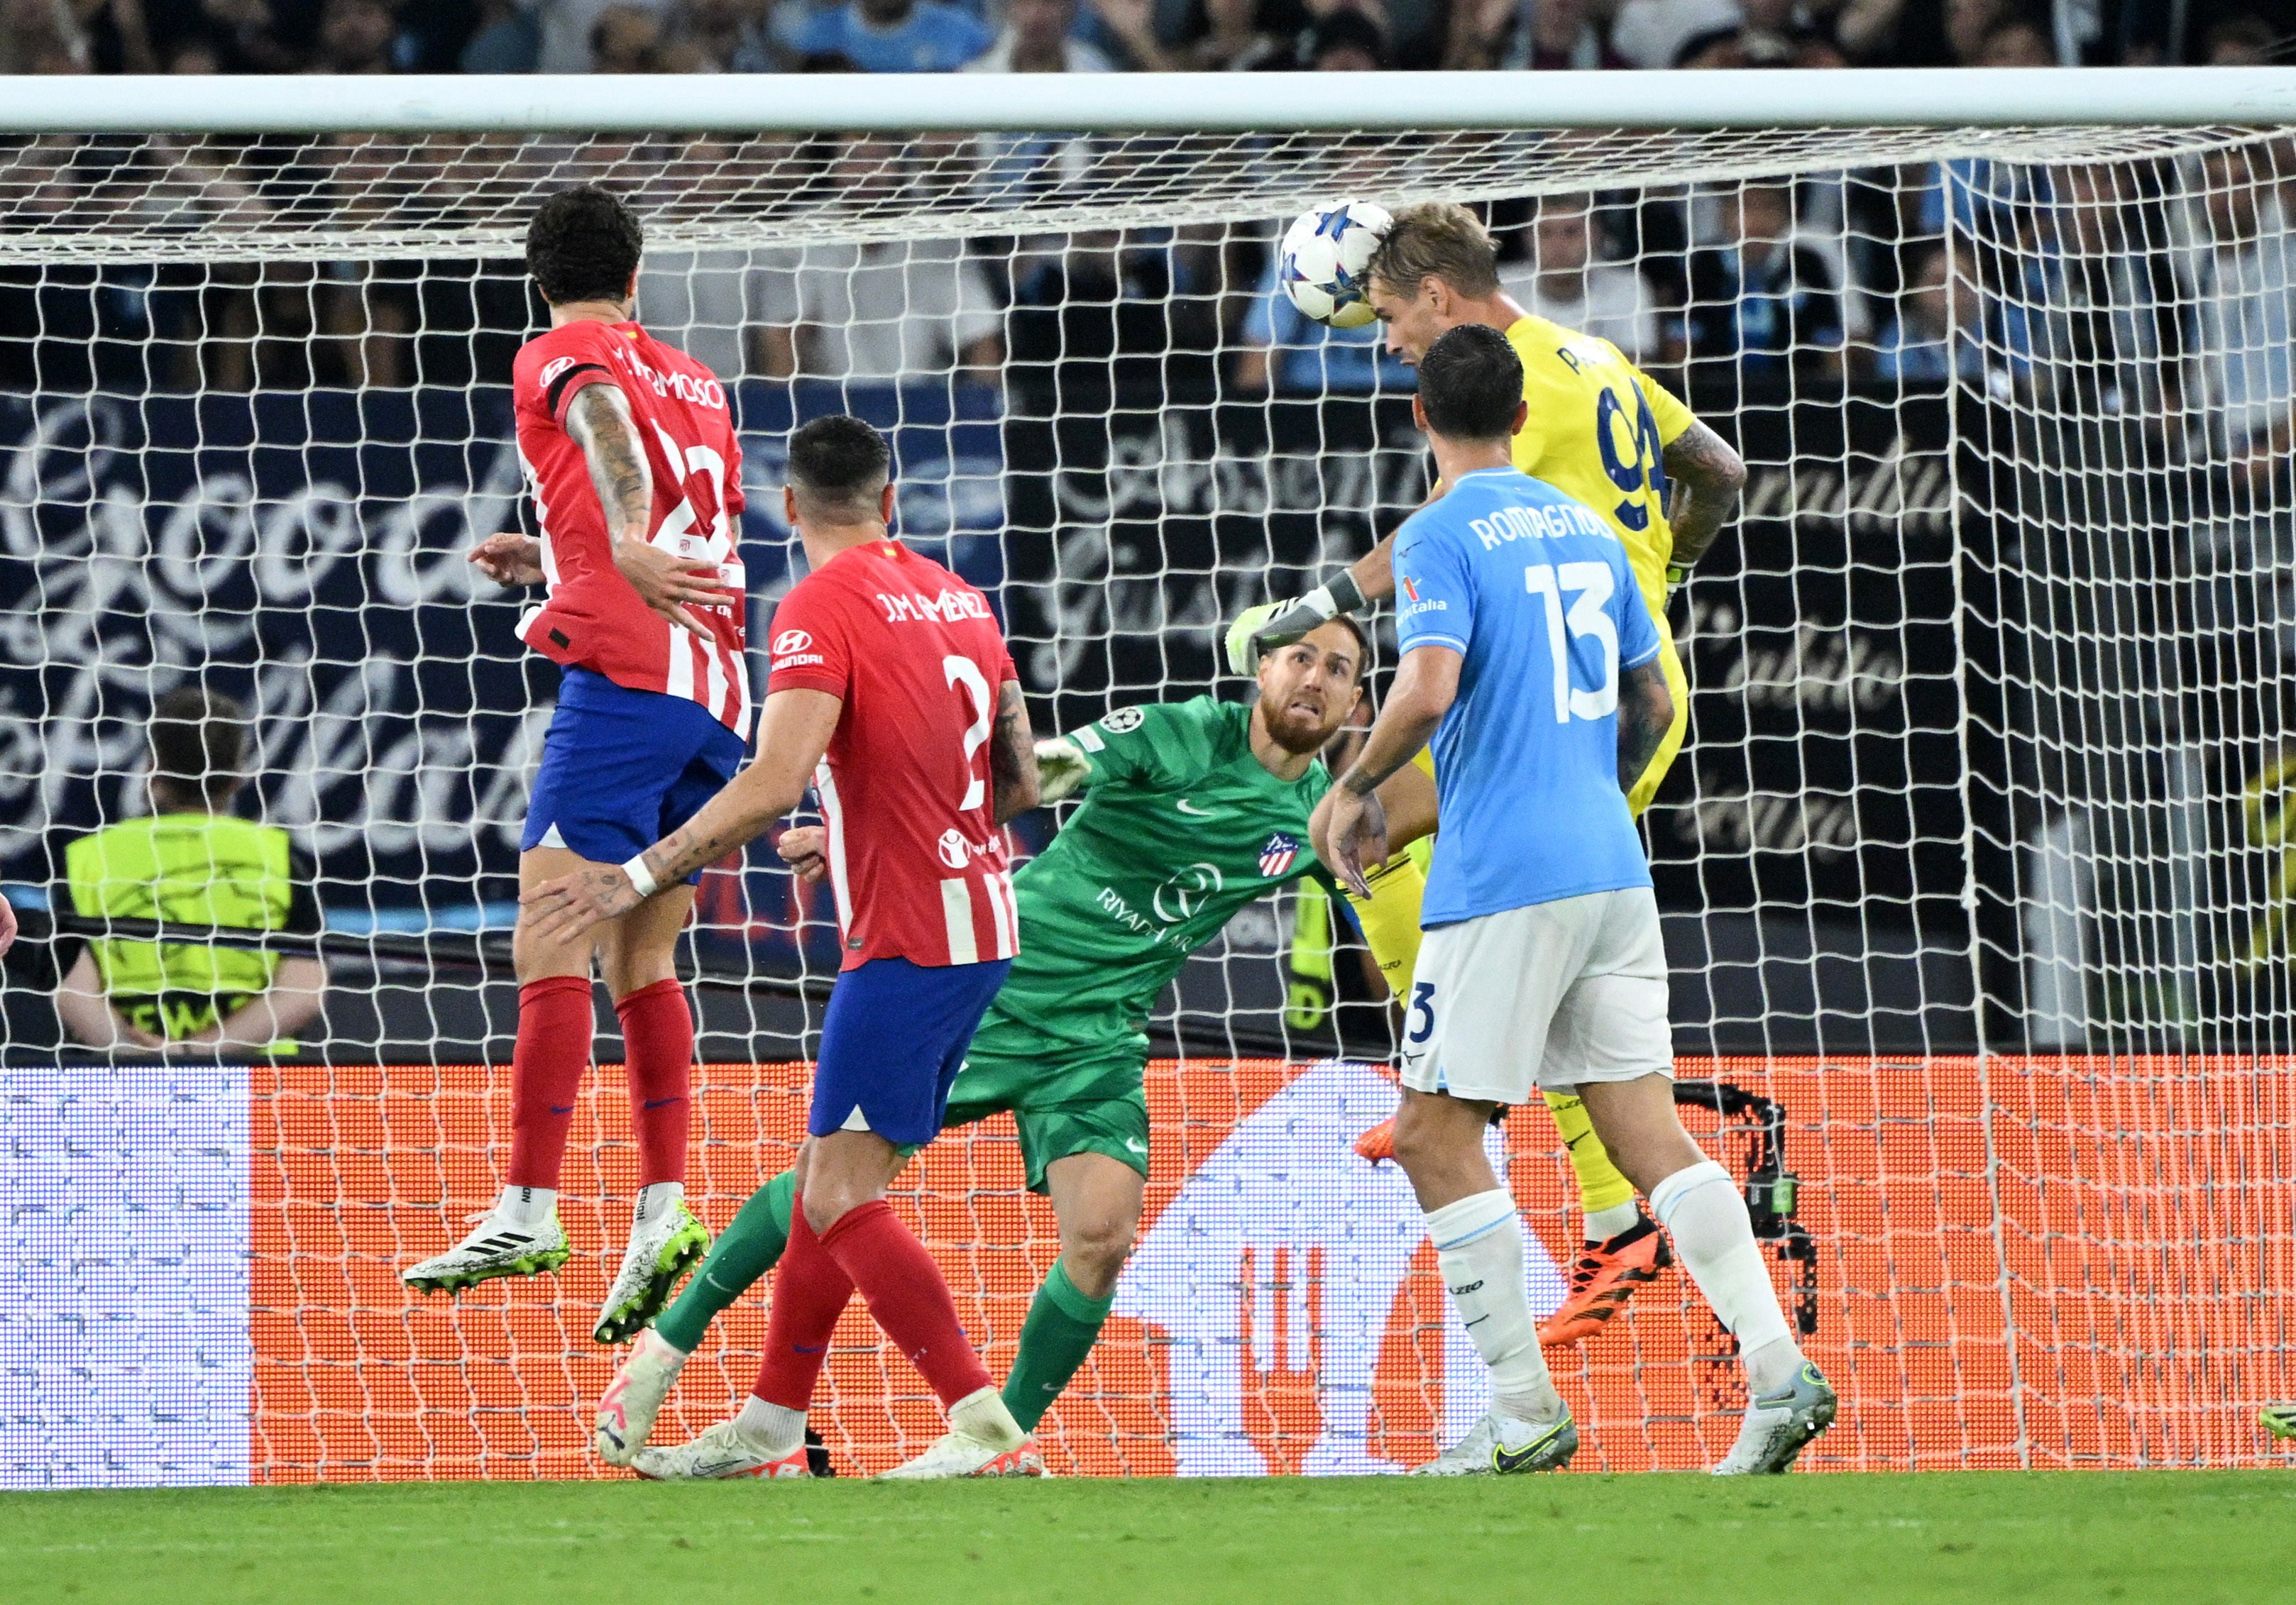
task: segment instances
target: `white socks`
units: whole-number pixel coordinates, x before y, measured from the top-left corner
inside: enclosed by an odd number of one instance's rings
[[[804,1412],[776,1404],[752,1395],[746,1398],[734,1422],[735,1434],[748,1448],[775,1461],[794,1453],[803,1443],[807,1418]]]
[[[554,1189],[506,1185],[502,1191],[492,1214],[512,1224],[526,1227],[539,1226],[548,1219],[554,1206],[556,1193]]]
[[[1426,1223],[1446,1285],[1470,1336],[1490,1371],[1497,1407],[1511,1416],[1542,1425],[1558,1421],[1566,1408],[1553,1385],[1543,1356],[1526,1293],[1524,1239],[1512,1195],[1501,1188],[1469,1197],[1426,1214]]]
[[[666,1212],[673,1209],[683,1198],[683,1183],[678,1182],[666,1182],[644,1185],[641,1188],[636,1200],[636,1219],[639,1224],[650,1224]]]
[[[1591,1241],[1600,1243],[1633,1229],[1640,1216],[1641,1211],[1631,1197],[1628,1201],[1604,1209],[1587,1213],[1584,1216],[1585,1237]]]
[[[996,1387],[983,1388],[950,1405],[947,1415],[952,1430],[999,1451],[1018,1448],[1028,1436],[1014,1420]]]
[[[1801,1358],[1777,1299],[1738,1187],[1722,1165],[1707,1159],[1666,1177],[1648,1195],[1652,1211],[1671,1236],[1677,1254],[1711,1308],[1738,1340],[1751,1394],[1758,1397],[1787,1388]]]

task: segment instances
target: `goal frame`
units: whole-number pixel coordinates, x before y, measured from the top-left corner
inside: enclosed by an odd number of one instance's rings
[[[643,132],[669,127],[697,133],[852,131],[1221,132],[1233,130],[1925,128],[2296,123],[2296,67],[2094,69],[1868,69],[1783,74],[1756,70],[1575,73],[1413,72],[1351,75],[1342,95],[1316,74],[847,75],[252,77],[0,77],[0,134]]]

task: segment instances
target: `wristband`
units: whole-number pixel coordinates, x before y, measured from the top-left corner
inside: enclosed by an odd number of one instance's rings
[[[633,884],[641,898],[651,897],[658,888],[658,881],[644,862],[644,852],[623,863],[621,867]]]
[[[1342,569],[1337,577],[1324,583],[1322,590],[1333,604],[1332,617],[1354,614],[1365,606],[1366,600],[1350,569]]]

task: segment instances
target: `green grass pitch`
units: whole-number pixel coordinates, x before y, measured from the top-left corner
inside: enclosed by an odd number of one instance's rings
[[[979,1484],[448,1484],[263,1490],[0,1494],[0,1598],[26,1602],[290,1601],[308,1605],[745,1601],[1127,1605],[1164,1601],[1234,1602],[1571,1601],[1573,1605],[1868,1605],[1880,1601],[2173,1601],[2175,1605],[2251,1605],[2296,1600],[2296,1471],[1816,1476],[1723,1483],[1692,1476],[1584,1476],[1459,1480],[1061,1481]]]

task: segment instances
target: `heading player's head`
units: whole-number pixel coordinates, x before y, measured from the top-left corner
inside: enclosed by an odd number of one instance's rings
[[[554,307],[582,302],[630,303],[635,298],[636,275],[643,248],[643,228],[636,214],[619,198],[599,186],[585,184],[557,192],[541,204],[529,224],[525,261],[545,299]]]
[[[893,490],[890,476],[891,455],[886,440],[873,427],[858,418],[840,414],[815,419],[796,430],[790,438],[785,507],[790,524],[802,534],[858,533],[861,539],[882,536],[892,520]]]
[[[1268,651],[1262,659],[1257,677],[1260,696],[1254,715],[1277,746],[1296,756],[1319,751],[1346,722],[1363,696],[1362,683],[1370,655],[1368,638],[1361,625],[1343,614],[1322,625],[1292,644]]]
[[[1368,265],[1368,302],[1385,327],[1386,349],[1407,364],[1418,364],[1445,332],[1465,323],[1488,323],[1498,328],[1513,322],[1519,312],[1501,293],[1494,241],[1479,218],[1464,205],[1431,201],[1400,210]]]
[[[1529,411],[1523,397],[1524,373],[1520,356],[1504,334],[1484,324],[1464,324],[1450,330],[1433,341],[1420,364],[1414,408],[1415,422],[1435,442],[1439,456],[1445,448],[1496,449],[1504,457],[1513,436],[1521,428]]]

